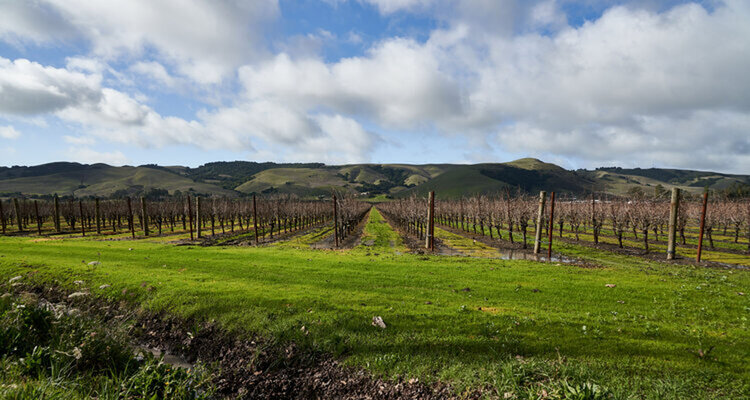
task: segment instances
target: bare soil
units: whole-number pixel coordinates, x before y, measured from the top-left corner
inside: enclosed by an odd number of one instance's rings
[[[121,324],[127,321],[134,321],[129,333],[136,348],[146,348],[174,355],[190,364],[200,363],[209,367],[216,390],[221,398],[268,399],[481,399],[481,392],[456,394],[449,385],[442,383],[427,384],[416,380],[383,380],[362,369],[342,365],[329,355],[301,350],[293,344],[274,343],[257,337],[245,337],[225,331],[212,322],[187,320],[163,313],[151,313],[127,302],[112,303],[88,296],[69,300],[67,291],[52,287],[30,286],[22,284],[11,288],[13,295],[78,309],[82,314],[100,318],[103,322]]]
[[[368,210],[357,224],[353,231],[343,239],[339,238],[339,246],[335,247],[335,238],[333,232],[319,241],[311,245],[311,248],[318,249],[352,249],[360,244],[363,232],[369,218],[369,212]]]

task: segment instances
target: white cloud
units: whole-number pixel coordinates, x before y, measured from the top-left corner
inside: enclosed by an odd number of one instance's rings
[[[102,2],[82,0],[40,0],[26,2],[0,1],[0,39],[21,41],[50,42],[58,40],[60,31],[69,36],[86,39],[92,46],[94,55],[106,58],[116,58],[124,55],[137,57],[153,49],[164,62],[172,64],[179,73],[203,84],[216,84],[231,75],[238,66],[257,59],[264,54],[262,28],[279,14],[277,0],[260,0],[249,2],[198,0],[168,0],[155,2],[147,0],[125,0]]]
[[[440,71],[438,62],[431,50],[407,39],[393,39],[371,49],[367,57],[347,58],[333,64],[326,64],[319,59],[309,58],[294,61],[286,53],[256,67],[243,67],[240,71],[240,78],[247,90],[247,96],[252,99],[271,99],[305,109],[328,107],[338,112],[369,117],[386,126],[415,128],[442,113],[451,113],[460,109],[458,89],[447,75]]]
[[[191,145],[207,149],[256,150],[256,144],[272,150],[282,159],[296,160],[349,161],[366,161],[375,142],[373,135],[365,131],[355,120],[333,113],[319,113],[270,100],[244,99],[232,106],[199,112],[195,120],[163,116],[128,93],[103,86],[98,75],[45,66],[23,60],[12,61],[0,58],[0,94],[12,93],[15,101],[0,103],[0,113],[52,114],[84,132],[82,136],[64,136],[64,141],[77,146],[94,144],[95,139],[144,147],[161,147],[171,145]],[[85,148],[78,153],[88,161],[95,159],[94,154]],[[18,98],[31,100],[19,102]]]
[[[75,104],[86,102],[96,101],[100,95],[99,88],[101,77],[95,74],[89,75],[64,69],[43,66],[37,63],[22,59],[13,61],[0,57],[0,114],[21,115],[37,114],[54,112]]]
[[[68,40],[76,34],[76,30],[61,14],[56,8],[42,1],[25,1],[3,0],[0,3],[0,39],[18,45],[29,40],[36,43],[41,43],[56,40]]]
[[[171,76],[163,65],[155,61],[148,62],[140,61],[131,66],[130,70],[134,72],[150,78],[159,83],[168,87],[174,87],[177,82],[175,78]]]
[[[7,139],[16,139],[20,137],[20,133],[16,130],[15,130],[13,126],[0,126],[0,138]]]
[[[437,2],[434,0],[362,0],[377,7],[381,13],[388,14],[400,11],[412,11],[425,9]]]
[[[0,59],[0,114],[20,116],[51,114],[83,128],[88,137],[143,146],[186,144],[206,148],[227,148],[275,155],[281,159],[366,160],[379,141],[376,135],[363,128],[455,135],[467,138],[466,155],[481,157],[471,146],[489,139],[489,146],[504,151],[570,159],[588,166],[616,159],[624,165],[635,164],[750,171],[750,127],[750,3],[738,0],[717,1],[711,11],[692,3],[662,11],[646,2],[610,8],[601,17],[571,28],[563,11],[568,0],[517,1],[513,0],[357,0],[373,4],[384,16],[400,12],[426,12],[440,21],[425,41],[395,36],[375,43],[362,55],[327,62],[319,55],[321,47],[335,36],[324,30],[287,39],[280,54],[267,55],[256,23],[279,12],[275,0],[241,5],[229,2],[132,1],[106,5],[82,1],[43,0],[20,4],[0,3],[0,11],[11,10],[18,19],[0,28],[1,40],[52,41],[54,35],[36,24],[28,15],[43,13],[57,22],[56,29],[88,39],[94,48],[89,56],[68,58],[67,68],[46,67],[30,61]],[[112,73],[110,60],[119,57],[128,61],[128,71],[170,89],[189,79],[202,83],[217,83],[229,78],[229,86],[215,85],[216,92],[239,86],[240,93],[216,96],[226,100],[190,119],[162,116],[127,84],[113,88],[102,82],[102,74]]]

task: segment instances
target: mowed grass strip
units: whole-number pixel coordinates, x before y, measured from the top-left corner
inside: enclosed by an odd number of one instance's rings
[[[0,276],[4,281],[13,276],[75,288],[73,281],[82,279],[95,296],[134,301],[151,310],[165,310],[184,317],[215,320],[237,334],[257,334],[282,344],[293,340],[306,350],[332,353],[352,365],[364,367],[383,376],[448,381],[459,390],[484,388],[498,397],[510,392],[525,397],[560,389],[563,381],[575,383],[595,382],[611,390],[617,398],[716,398],[747,398],[750,393],[750,300],[740,292],[750,292],[749,272],[666,265],[608,253],[606,267],[590,269],[532,262],[385,253],[375,257],[356,249],[345,252],[319,251],[279,247],[241,248],[175,246],[146,240],[130,241],[59,240],[36,242],[29,238],[1,237],[0,242]],[[382,316],[387,326],[386,330],[371,326],[373,316]],[[96,289],[103,284],[113,285],[105,290]]]
[[[372,207],[368,215],[368,219],[364,228],[360,244],[350,251],[356,253],[401,254],[408,252],[401,237],[388,223],[377,209],[378,208]]]

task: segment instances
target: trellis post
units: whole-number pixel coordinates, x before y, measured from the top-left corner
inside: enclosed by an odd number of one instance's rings
[[[670,205],[670,212],[668,232],[667,260],[673,260],[675,256],[676,233],[677,217],[679,210],[679,203],[680,189],[676,187],[672,189]]]
[[[535,236],[534,250],[534,254],[539,254],[541,247],[541,242],[542,228],[543,226],[542,222],[544,214],[544,210],[546,199],[546,191],[540,191],[539,198],[539,204],[537,218]]]
[[[699,232],[699,238],[696,258],[696,262],[700,263],[702,250],[703,240],[705,228],[705,220],[707,209],[707,205],[708,193],[709,192],[705,191],[703,197],[700,225]]]

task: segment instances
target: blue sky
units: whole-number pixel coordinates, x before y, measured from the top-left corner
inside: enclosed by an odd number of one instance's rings
[[[216,160],[317,161],[333,164],[363,162],[434,163],[502,162],[531,155],[572,169],[605,166],[676,167],[750,174],[750,4],[741,1],[445,0],[263,0],[248,2],[194,0],[130,1],[41,0],[24,2],[0,0],[0,165],[30,165],[62,160],[137,165],[147,163],[195,166]]]

